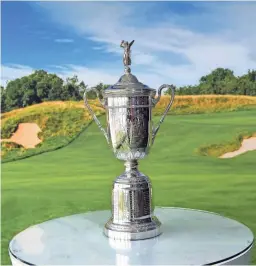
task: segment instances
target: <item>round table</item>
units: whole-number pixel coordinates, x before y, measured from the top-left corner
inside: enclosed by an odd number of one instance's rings
[[[209,265],[217,264],[225,265],[248,265],[250,262],[253,243],[253,235],[249,228],[238,222],[210,212],[189,209],[157,207],[155,210],[155,214],[162,223],[162,234],[158,237],[145,240],[129,241],[119,241],[107,238],[103,233],[103,229],[105,222],[110,218],[110,211],[98,211],[64,217],[51,220],[32,226],[15,236],[10,243],[9,248],[9,252],[13,265],[116,265],[120,266],[131,265]]]

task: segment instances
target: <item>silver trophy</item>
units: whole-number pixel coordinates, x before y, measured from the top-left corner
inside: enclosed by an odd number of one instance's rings
[[[146,157],[153,143],[160,126],[174,101],[175,93],[174,86],[163,84],[158,90],[158,96],[156,97],[156,90],[152,89],[138,81],[136,77],[132,75],[130,67],[131,63],[131,47],[134,42],[129,43],[122,40],[121,45],[124,50],[123,62],[125,67],[125,72],[116,84],[109,87],[101,93],[97,92],[99,100],[106,110],[107,122],[107,130],[104,129],[89,105],[86,96],[86,91],[84,94],[84,101],[87,108],[107,140],[112,146],[113,151],[117,159],[125,161],[125,172],[116,178],[113,184],[112,197],[112,215],[105,225],[104,230],[105,235],[112,239],[125,240],[140,240],[155,237],[161,234],[161,223],[154,215],[154,208],[152,202],[152,187],[149,177],[145,175],[138,170],[138,160]],[[170,88],[172,92],[169,104],[157,125],[154,127],[152,121],[152,109],[159,102],[163,88]]]

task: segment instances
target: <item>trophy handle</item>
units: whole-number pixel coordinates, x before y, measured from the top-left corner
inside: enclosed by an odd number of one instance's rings
[[[161,97],[162,90],[165,88],[170,88],[171,90],[171,97],[170,101],[163,114],[160,120],[157,125],[153,130],[152,135],[152,144],[153,144],[157,133],[167,114],[169,110],[173,103],[175,96],[175,87],[173,85],[163,84],[163,85],[159,87],[158,91],[158,95],[156,99],[152,99],[153,105],[154,106],[158,103]]]
[[[108,144],[110,143],[110,139],[108,134],[101,124],[100,122],[91,108],[87,100],[86,93],[86,91],[84,91],[84,96],[83,94],[84,102],[85,106],[87,107],[89,112],[92,116],[94,120],[98,126],[99,128],[103,133],[106,139]],[[104,108],[105,108],[105,106],[103,98],[101,94],[96,90],[97,97],[98,97],[100,101]]]

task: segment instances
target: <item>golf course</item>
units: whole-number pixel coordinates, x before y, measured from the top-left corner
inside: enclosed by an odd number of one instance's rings
[[[242,134],[248,135],[256,133],[256,108],[246,110],[240,110],[193,114],[177,114],[167,116],[159,131],[148,157],[139,162],[139,169],[151,178],[153,186],[154,204],[158,206],[166,206],[198,209],[215,212],[238,221],[246,225],[256,234],[256,151],[250,151],[236,157],[228,159],[223,159],[200,152],[202,147],[213,145],[220,147],[226,143],[228,148]],[[32,225],[54,218],[95,210],[111,209],[111,188],[113,179],[124,171],[123,162],[116,159],[102,134],[95,123],[91,123],[71,142],[63,147],[58,149],[15,161],[10,161],[2,164],[2,265],[10,264],[8,253],[8,244],[14,235]],[[256,264],[256,247],[254,247],[252,264]],[[99,118],[105,125],[105,114]],[[156,123],[161,117],[155,115],[153,119]]]

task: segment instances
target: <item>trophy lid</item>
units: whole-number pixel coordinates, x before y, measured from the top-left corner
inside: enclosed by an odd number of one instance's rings
[[[154,96],[156,94],[156,90],[149,87],[138,81],[138,80],[135,75],[131,74],[131,70],[129,66],[131,65],[131,47],[134,42],[134,39],[130,44],[126,41],[122,41],[120,46],[124,48],[124,52],[123,61],[125,68],[125,74],[121,76],[117,83],[105,89],[103,93],[105,97],[114,96],[146,96],[150,95]]]

